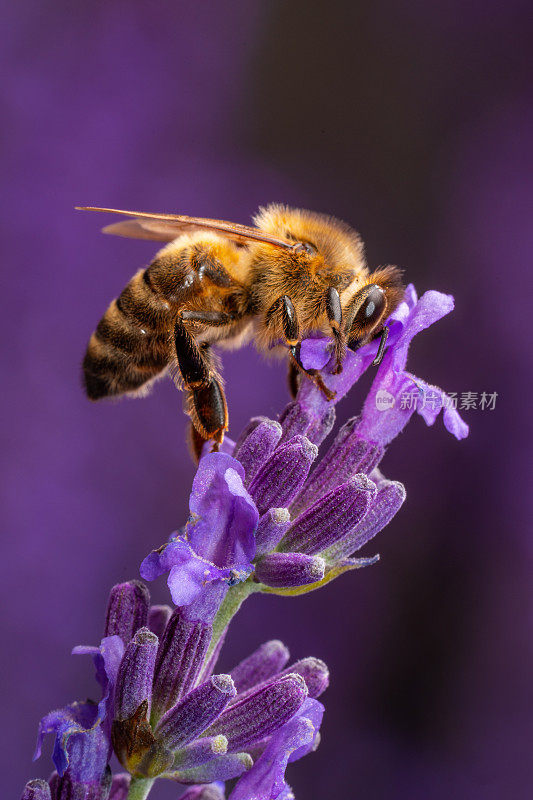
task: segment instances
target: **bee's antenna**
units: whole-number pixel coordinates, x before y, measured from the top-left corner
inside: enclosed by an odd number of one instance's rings
[[[385,348],[389,333],[389,328],[386,326],[384,326],[381,333],[380,341],[378,351],[376,357],[372,363],[372,366],[379,366],[383,359]]]

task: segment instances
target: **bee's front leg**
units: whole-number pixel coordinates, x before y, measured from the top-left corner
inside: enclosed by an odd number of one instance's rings
[[[177,363],[187,396],[186,403],[187,412],[190,416],[194,429],[192,440],[194,455],[199,459],[204,441],[213,440],[213,450],[218,450],[223,441],[228,425],[228,414],[226,400],[221,380],[216,371],[208,344],[199,344],[180,318],[176,323],[174,329],[174,340]]]
[[[300,350],[301,346],[300,343],[295,346],[290,347],[290,362],[298,371],[303,373],[310,378],[328,401],[333,400],[336,396],[336,392],[329,389],[326,385],[319,371],[314,369],[306,369],[302,364],[300,358]]]

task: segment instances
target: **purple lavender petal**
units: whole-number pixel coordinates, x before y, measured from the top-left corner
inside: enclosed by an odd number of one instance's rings
[[[67,774],[73,783],[92,784],[99,788],[104,784],[108,783],[105,776],[108,759],[108,741],[100,725],[87,732],[73,733],[70,738],[68,745],[69,764]]]
[[[181,565],[184,559],[183,537],[176,537],[161,548],[153,551],[141,562],[140,570],[141,575],[145,580],[152,581],[170,570],[175,565]],[[189,556],[190,546],[185,552],[185,556]]]
[[[206,730],[219,716],[236,692],[232,679],[229,675],[216,675],[186,695],[178,704],[173,707],[161,718],[154,732],[157,739],[167,748],[171,750],[177,750],[188,744]]]
[[[315,735],[312,740],[293,751],[289,758],[289,763],[296,761],[316,749],[320,740],[320,729],[325,709],[321,703],[314,699],[308,698],[302,707],[299,713],[300,717],[305,718],[311,722],[315,730]]]
[[[250,487],[250,492],[256,503],[260,514],[264,514],[269,508],[287,506],[300,490],[308,474],[311,464],[316,457],[318,452],[317,447],[304,437],[296,435],[291,441],[279,447],[258,473]]]
[[[272,420],[266,418],[257,424],[243,441],[238,450],[238,459],[242,465],[244,470],[245,476],[244,485],[248,486],[259,470],[274,451],[280,440],[282,433],[282,429],[280,424]]]
[[[430,385],[410,373],[406,373],[416,385],[421,395],[421,403],[416,406],[417,412],[421,415],[428,426],[433,425],[440,412],[443,411],[443,421],[446,428],[452,434],[459,440],[467,437],[469,432],[468,426],[462,419],[458,412],[452,405],[450,399],[443,390],[438,387]]]
[[[260,518],[256,533],[256,553],[258,556],[273,550],[281,540],[288,529],[291,521],[288,509],[284,508],[271,508]]]
[[[432,290],[425,292],[412,309],[394,347],[388,350],[387,354],[392,364],[392,368],[397,372],[404,370],[407,358],[408,347],[414,336],[430,326],[454,309],[454,297]]]
[[[130,775],[127,773],[119,773],[113,776],[110,792],[108,800],[127,800],[130,782]]]
[[[21,798],[21,800],[51,800],[50,788],[48,782],[40,779],[35,779],[28,782],[24,788]]]
[[[210,783],[210,784],[194,786],[190,787],[184,794],[180,796],[179,800],[225,800],[225,795],[223,789],[223,784],[217,783]]]
[[[339,431],[334,442],[309,477],[300,494],[296,499],[291,507],[293,515],[310,505],[327,492],[354,475],[363,472],[368,473],[377,465],[383,454],[383,449],[374,443],[367,441],[361,437],[357,430],[359,419],[355,417],[347,421]]]
[[[167,580],[173,602],[179,606],[189,605],[200,597],[205,586],[209,583],[229,579],[229,571],[218,567],[211,562],[199,556],[188,542],[180,541],[179,561],[172,566]],[[178,556],[177,547],[173,555]]]
[[[213,737],[203,737],[191,743],[178,751],[175,755],[173,770],[180,770],[193,768],[201,765],[227,752],[227,747],[228,743],[226,737],[220,735]]]
[[[331,338],[308,338],[302,341],[300,351],[300,359],[303,367],[307,370],[322,370],[332,358],[333,346],[333,342]]]
[[[401,483],[387,480],[381,482],[376,497],[362,521],[331,547],[326,554],[327,560],[333,562],[346,557],[358,550],[382,530],[392,519],[401,507],[406,497],[405,487]]]
[[[249,656],[238,664],[230,673],[239,694],[246,691],[279,673],[283,669],[289,658],[289,652],[285,645],[280,640],[272,640],[263,644]]]
[[[167,605],[155,605],[150,607],[148,618],[147,626],[160,640],[162,636],[167,623],[172,613],[171,607]]]
[[[292,673],[271,681],[245,698],[229,706],[209,730],[210,735],[223,734],[228,738],[228,751],[236,752],[271,734],[287,722],[301,707],[307,696],[307,688],[302,676]]]
[[[331,375],[327,371],[323,372],[323,379],[329,389],[336,392],[336,396],[332,401],[328,401],[318,389],[311,380],[302,380],[297,396],[297,400],[309,416],[311,421],[316,423],[321,421],[333,405],[339,402],[374,360],[378,348],[375,342],[360,348],[356,353],[348,349],[344,360],[342,373],[335,375]]]
[[[153,551],[145,558],[140,567],[141,576],[148,580],[153,580],[168,571],[169,575],[167,580],[173,601],[177,606],[184,606],[192,604],[197,601],[203,602],[206,589],[210,584],[230,580],[234,571],[228,568],[221,568],[204,558],[195,551],[189,542],[182,537],[178,537],[171,541],[161,549]],[[251,565],[247,566],[236,573],[244,579],[252,570]]]
[[[65,772],[70,762],[70,740],[76,734],[88,735],[98,719],[98,707],[93,703],[76,702],[43,716],[39,724],[37,740],[33,760],[37,759],[41,756],[42,741],[46,733],[55,733],[55,739],[52,759],[60,776]]]
[[[169,708],[175,705],[182,696],[193,686],[202,666],[212,634],[212,627],[204,622],[189,620],[184,617],[183,610],[178,608],[173,613],[166,627],[158,649],[154,672],[153,691],[153,714],[157,718]]]
[[[119,668],[125,648],[122,638],[118,635],[114,635],[103,638],[100,647],[78,646],[73,648],[72,653],[76,655],[91,655],[95,666],[96,678],[102,689],[102,698],[98,705],[98,717],[104,724],[104,728],[109,738],[111,728],[114,691]]]
[[[129,642],[137,630],[146,625],[150,598],[149,591],[143,583],[137,580],[132,580],[124,583],[115,585],[111,590],[108,603],[106,617],[104,636],[120,635],[125,645]]]
[[[147,718],[149,718],[149,712],[151,704],[152,686],[158,643],[157,637],[146,628],[141,628],[135,635],[127,647],[118,672],[115,694],[114,711],[114,718],[120,720],[125,720],[131,717],[137,710],[143,701],[147,701],[148,705]]]
[[[278,797],[289,788],[283,779],[290,755],[314,741],[316,733],[314,726],[310,720],[298,715],[282,728],[271,738],[264,751],[251,770],[239,780],[235,788],[231,794],[228,800],[270,800]]]
[[[246,565],[253,559],[255,552],[255,541],[254,534],[258,520],[257,510],[243,483],[244,469],[238,460],[221,453],[213,453],[202,459],[194,479],[189,505],[193,520],[187,525],[187,538],[196,553],[219,567],[237,567]]]
[[[207,625],[211,626],[222,602],[228,591],[230,582],[233,584],[245,579],[254,570],[251,566],[246,570],[225,570],[223,574],[228,575],[224,579],[207,583],[203,588],[199,597],[188,605],[182,607],[181,609],[184,619],[195,622],[202,622]],[[169,587],[171,583],[171,576],[169,576]]]
[[[375,485],[364,474],[356,476],[328,493],[300,515],[290,527],[281,543],[283,551],[297,551],[311,555],[317,554],[328,548],[363,518],[376,492]]]
[[[318,556],[312,556],[299,553],[275,552],[262,557],[257,564],[255,574],[257,580],[267,586],[274,587],[283,587],[287,588],[306,585],[320,581],[324,577],[326,565],[324,559]]]
[[[404,373],[397,373],[390,369],[391,360],[387,354],[378,371],[364,404],[358,429],[359,434],[368,441],[374,441],[384,447],[397,436],[407,424],[414,412],[414,405],[402,407],[401,396],[413,391],[413,380]]]

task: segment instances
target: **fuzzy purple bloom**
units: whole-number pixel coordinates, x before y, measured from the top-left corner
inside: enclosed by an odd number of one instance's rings
[[[280,732],[296,718],[302,716],[310,698],[322,693],[328,684],[327,667],[317,659],[303,659],[287,669],[288,651],[281,642],[266,642],[227,675],[213,675],[216,658],[208,653],[213,631],[213,616],[218,604],[203,603],[175,609],[170,615],[159,607],[150,608],[147,588],[133,581],[112,588],[106,618],[114,620],[112,629],[122,631],[103,638],[100,647],[77,647],[73,652],[92,656],[104,699],[98,704],[77,703],[50,714],[41,720],[36,757],[40,752],[42,738],[47,731],[55,734],[54,761],[57,771],[51,784],[32,782],[25,789],[25,800],[34,800],[30,792],[44,792],[44,800],[75,800],[79,797],[95,800],[126,800],[129,782],[127,775],[116,776],[112,783],[108,764],[112,751],[131,775],[148,778],[166,777],[184,784],[210,784],[212,794],[223,792],[221,786],[214,784],[252,773],[263,752],[270,751]],[[160,636],[145,627],[137,627],[145,621],[156,623]],[[211,796],[196,786],[190,797]],[[130,631],[130,639],[123,642],[124,631]],[[299,746],[307,746],[307,737],[302,737]],[[262,794],[257,800],[267,800],[271,796]]]
[[[141,576],[150,581],[169,571],[168,583],[174,603],[180,606],[187,605],[198,599],[207,584],[217,582],[229,584],[246,578],[253,570],[252,561],[255,554],[255,532],[259,517],[256,506],[244,486],[244,468],[237,460],[223,453],[208,454],[201,459],[194,481],[189,504],[191,515],[182,535],[174,536],[163,548],[148,555],[141,565]]]

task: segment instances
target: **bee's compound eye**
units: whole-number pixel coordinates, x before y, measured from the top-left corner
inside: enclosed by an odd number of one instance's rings
[[[378,319],[384,310],[385,304],[385,296],[383,291],[380,287],[375,286],[369,292],[359,312],[358,313],[359,321],[364,324],[370,324]]]
[[[381,316],[385,307],[385,293],[380,286],[373,286],[368,293],[357,313],[354,324],[362,328],[367,328],[372,326]]]

